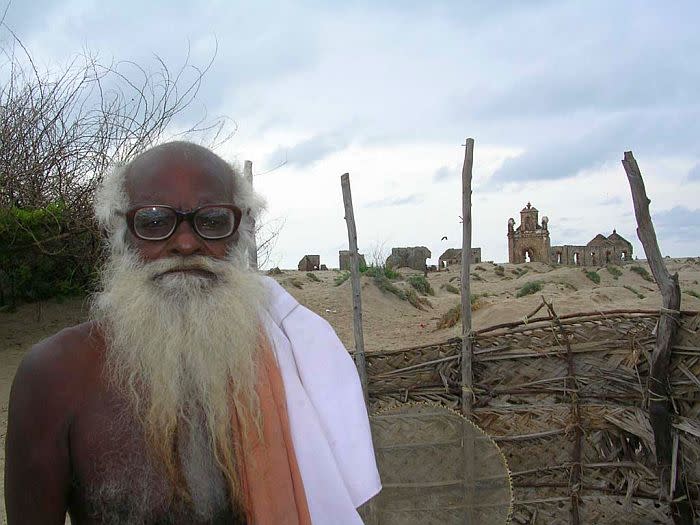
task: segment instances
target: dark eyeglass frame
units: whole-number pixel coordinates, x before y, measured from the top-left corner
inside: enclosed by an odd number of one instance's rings
[[[124,213],[127,223],[128,228],[134,236],[140,239],[148,241],[161,241],[166,240],[172,236],[178,228],[183,220],[187,221],[194,232],[203,239],[208,240],[219,240],[227,238],[235,234],[240,226],[242,218],[242,210],[234,205],[226,203],[220,203],[218,204],[209,204],[203,205],[189,211],[185,211],[179,210],[169,205],[155,204],[144,205],[133,208]],[[134,218],[137,212],[148,208],[162,208],[170,210],[174,212],[176,216],[176,221],[171,231],[165,236],[153,239],[145,238],[137,233],[134,224]],[[194,220],[196,213],[208,208],[225,208],[231,210],[234,214],[234,223],[233,228],[230,234],[220,237],[204,236],[198,229]]]

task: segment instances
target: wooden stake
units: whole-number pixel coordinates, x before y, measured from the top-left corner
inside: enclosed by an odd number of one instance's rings
[[[249,251],[249,264],[251,269],[258,271],[257,245],[256,238],[256,227],[254,219],[252,221],[253,232],[252,239],[252,245]],[[251,186],[253,188],[253,182],[252,161],[246,160],[244,164],[244,176]]]
[[[465,155],[462,174],[462,207],[463,231],[461,277],[461,309],[462,331],[461,366],[462,412],[467,419],[471,419],[473,398],[473,390],[471,314],[470,271],[472,223],[471,218],[471,188],[474,144],[474,139],[467,137],[465,145]],[[475,496],[474,476],[475,472],[475,446],[473,436],[465,427],[465,434],[463,438],[465,478],[465,513],[466,523],[475,524],[474,512]]]
[[[474,139],[468,138],[466,142],[465,155],[462,173],[462,206],[463,228],[462,258],[461,271],[461,308],[462,330],[461,372],[462,394],[462,412],[468,419],[471,415],[473,396],[472,386],[473,382],[472,361],[471,321],[470,265],[472,228],[471,217],[471,187],[474,145]]]
[[[357,243],[357,235],[353,209],[349,177],[348,173],[341,175],[341,182],[345,212],[345,218],[347,225],[351,266],[351,280],[353,295],[353,324],[355,343],[355,360],[362,385],[366,405],[369,409],[367,381],[367,375],[363,336],[359,262]]]
[[[637,234],[642,244],[650,267],[661,293],[663,307],[658,326],[649,379],[649,415],[655,442],[657,467],[661,485],[661,494],[663,498],[673,486],[671,508],[674,524],[693,524],[692,509],[687,499],[680,499],[686,492],[686,484],[681,472],[675,472],[679,479],[671,479],[672,467],[673,445],[670,397],[672,393],[669,381],[669,371],[673,342],[680,319],[680,307],[681,295],[677,274],[671,275],[664,264],[655,233],[649,210],[650,201],[647,195],[640,170],[632,152],[624,152],[623,165],[630,185],[637,224]]]

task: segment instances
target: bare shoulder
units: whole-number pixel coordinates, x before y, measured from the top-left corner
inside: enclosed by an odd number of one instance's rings
[[[87,322],[64,330],[36,344],[24,357],[16,373],[12,388],[11,401],[22,401],[34,404],[47,403],[54,405],[61,403],[73,403],[77,401],[85,387],[96,375],[101,354],[102,342],[101,332],[94,322]]]
[[[66,329],[34,346],[24,357],[14,378],[10,397],[5,448],[5,498],[8,523],[63,523],[71,479],[71,465],[69,439],[71,424],[99,375],[100,334],[95,325],[87,323]]]
[[[58,364],[76,361],[80,361],[89,358],[102,340],[101,331],[95,322],[90,321],[74,326],[66,328],[34,345],[24,358],[23,363],[36,364],[47,363]]]

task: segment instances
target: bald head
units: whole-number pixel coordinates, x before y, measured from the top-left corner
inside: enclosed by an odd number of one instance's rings
[[[222,200],[233,201],[235,171],[226,161],[207,148],[191,143],[178,141],[164,144],[150,149],[133,159],[125,168],[125,189],[132,205],[137,204],[134,195],[142,195],[146,193],[157,199],[160,191],[174,185],[186,187],[190,192],[197,191],[199,187],[215,187]]]

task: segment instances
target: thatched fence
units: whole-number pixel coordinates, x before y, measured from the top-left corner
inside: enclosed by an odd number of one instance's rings
[[[473,332],[473,386],[472,419],[498,443],[509,462],[515,495],[513,523],[672,523],[668,495],[674,488],[661,485],[656,472],[654,438],[648,415],[650,358],[655,344],[655,330],[661,314],[657,311],[621,311],[578,314],[557,317],[552,308],[546,315]],[[437,344],[366,354],[370,411],[410,402],[433,402],[460,410],[462,401],[460,337]],[[687,497],[694,509],[700,509],[700,316],[698,312],[683,312],[677,337],[674,341],[669,379],[672,391],[675,471],[681,472],[687,483]]]

